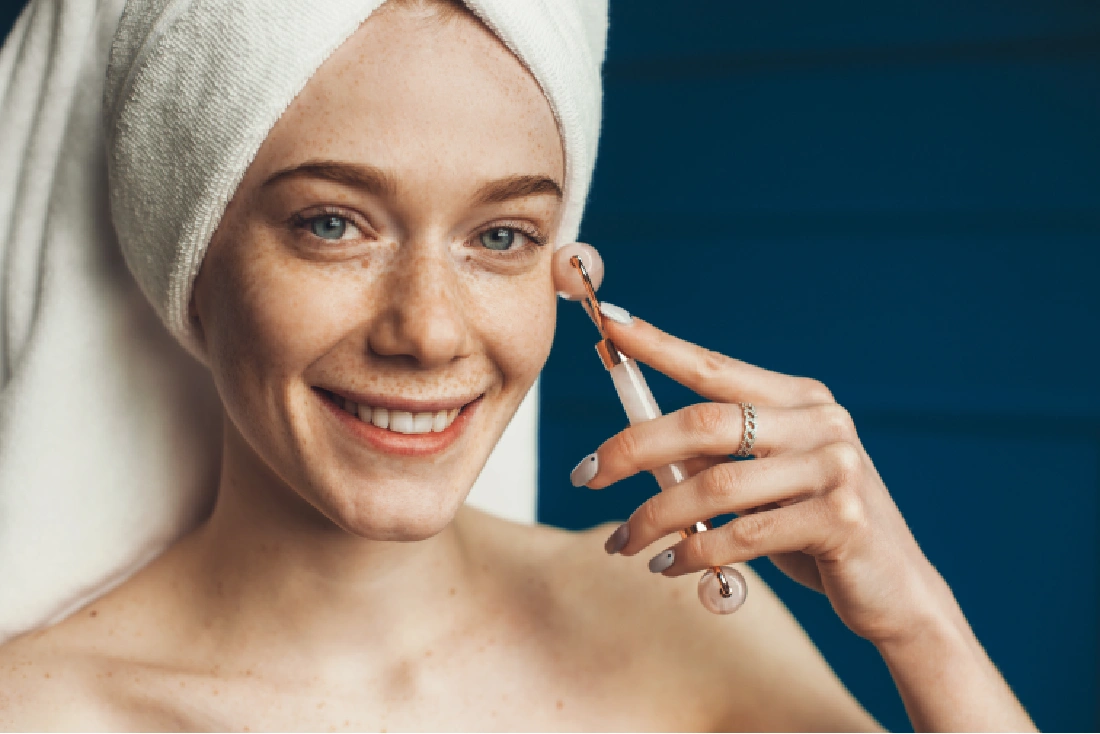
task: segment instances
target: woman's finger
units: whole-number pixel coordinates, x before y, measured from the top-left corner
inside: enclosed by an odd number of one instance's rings
[[[705,470],[713,466],[729,461],[728,457],[722,456],[699,456],[686,459],[682,462],[684,466],[687,477],[692,477]]]
[[[704,348],[673,336],[634,316],[628,323],[605,318],[608,334],[617,347],[625,354],[652,367],[710,400],[727,403],[750,402],[759,405],[793,407],[836,402],[831,393],[821,382],[810,378],[796,377],[767,370]]]
[[[862,504],[846,491],[835,490],[830,493],[788,506],[737,518],[718,529],[689,536],[673,546],[658,553],[650,562],[650,570],[671,577],[702,570],[713,566],[747,561],[758,557],[791,552],[804,552],[815,557],[823,555],[862,522]]]
[[[618,543],[609,543],[608,551],[630,556],[640,552],[661,538],[699,522],[724,513],[745,513],[755,508],[786,500],[793,501],[810,497],[825,490],[837,480],[838,472],[831,466],[828,451],[784,455],[750,462],[726,462],[709,468],[691,478],[652,497],[635,510],[625,524],[627,530],[616,529]]]
[[[604,442],[595,453],[581,460],[572,476],[574,484],[600,489],[640,471],[650,471],[674,462],[702,456],[725,458],[739,449],[744,431],[742,408],[738,404],[700,403],[627,428]],[[786,452],[806,452],[826,444],[842,441],[858,442],[854,424],[847,410],[834,403],[797,408],[756,407],[756,439],[752,454],[759,458]]]

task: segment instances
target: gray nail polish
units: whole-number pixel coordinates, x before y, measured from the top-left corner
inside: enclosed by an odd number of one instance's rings
[[[598,455],[594,453],[587,456],[579,462],[570,474],[570,479],[574,487],[579,487],[585,485],[594,478],[598,471]]]
[[[673,563],[675,559],[675,555],[674,550],[670,548],[658,554],[651,559],[648,565],[650,571],[654,573],[660,573],[669,568]]]
[[[605,551],[609,554],[613,554],[617,553],[623,549],[629,540],[629,524],[623,523],[609,536],[604,545]]]
[[[620,324],[631,324],[633,319],[630,313],[626,310],[613,304],[606,302],[601,302],[600,307],[601,313],[608,318]]]

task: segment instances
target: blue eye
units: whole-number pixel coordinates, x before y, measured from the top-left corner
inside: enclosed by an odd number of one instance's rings
[[[310,219],[310,229],[313,234],[320,238],[328,240],[337,240],[342,239],[348,228],[348,222],[346,218],[335,215],[325,215]]]
[[[526,236],[509,227],[495,227],[482,232],[479,238],[482,245],[491,250],[498,251],[505,251],[511,249],[516,240],[517,234],[522,237]]]

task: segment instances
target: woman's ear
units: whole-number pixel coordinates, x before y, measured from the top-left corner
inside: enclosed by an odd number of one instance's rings
[[[555,289],[559,296],[567,300],[581,300],[586,292],[582,277],[570,263],[571,257],[578,256],[587,271],[594,289],[599,289],[604,275],[604,267],[602,259],[597,250],[589,244],[575,242],[563,246],[554,253],[552,267]]]

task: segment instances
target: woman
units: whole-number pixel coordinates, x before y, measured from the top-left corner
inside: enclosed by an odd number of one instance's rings
[[[555,84],[528,58],[521,64],[506,24],[494,31],[460,6],[390,1],[374,12],[319,66],[254,151],[183,291],[149,277],[161,252],[141,238],[187,239],[156,225],[175,197],[139,188],[142,149],[126,154],[127,105],[141,105],[144,79],[128,73],[108,95],[112,204],[131,268],[175,335],[209,366],[225,414],[217,503],[205,521],[129,579],[53,626],[13,639],[0,649],[0,720],[7,729],[815,729],[865,730],[877,726],[840,684],[788,612],[747,567],[750,599],[734,617],[714,617],[700,607],[693,591],[698,570],[768,554],[790,576],[825,593],[847,625],[881,650],[918,729],[1032,729],[1032,724],[973,636],[947,586],[921,553],[861,445],[849,418],[820,383],[764,371],[677,340],[619,309],[608,309],[610,337],[626,352],[712,400],[620,432],[579,464],[572,481],[595,489],[675,460],[692,460],[693,478],[643,504],[624,525],[577,534],[512,524],[461,505],[548,356],[554,328],[553,246],[572,238],[587,182]],[[760,427],[754,462],[726,462],[742,441],[741,401],[755,403]],[[698,520],[732,510],[743,516],[722,529],[677,542],[665,537]],[[645,552],[666,580],[623,558]],[[124,54],[128,26],[126,18],[111,53]],[[166,53],[144,39],[135,55]]]

